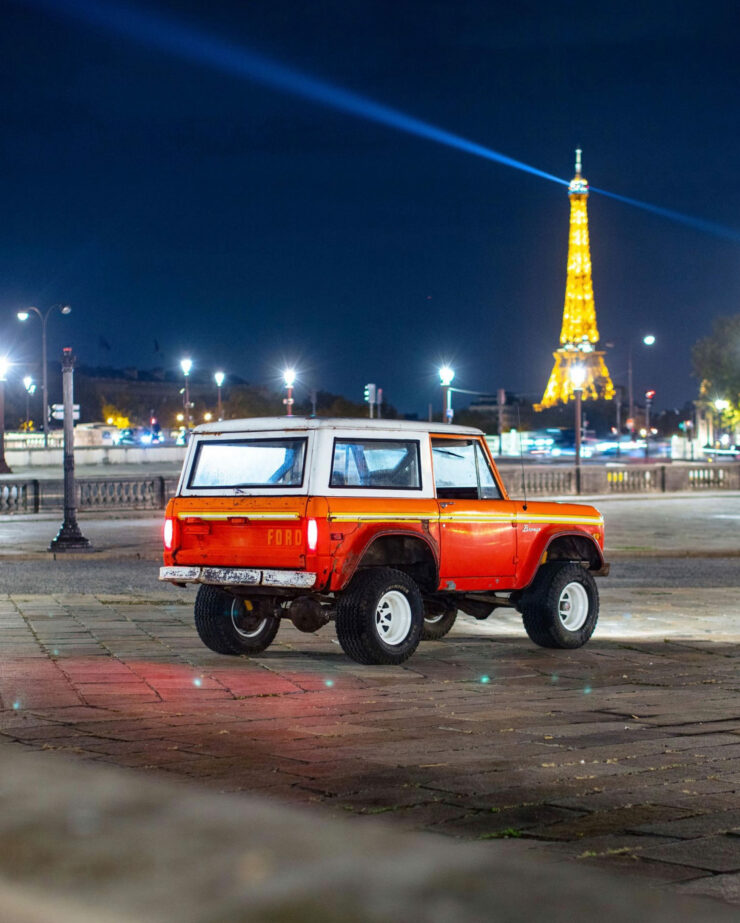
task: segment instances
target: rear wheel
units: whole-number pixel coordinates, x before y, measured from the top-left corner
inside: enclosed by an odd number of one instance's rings
[[[376,568],[358,572],[340,598],[337,606],[336,619],[337,637],[345,653],[356,662],[364,664],[400,664],[409,658],[419,644],[424,619],[421,595],[416,583],[406,573],[390,568]]]
[[[195,604],[195,623],[198,634],[205,645],[215,652],[228,655],[260,652],[266,649],[274,639],[279,627],[279,619],[274,614],[274,603],[269,599],[242,600],[216,587],[203,585],[199,588]]]
[[[593,576],[582,565],[560,562],[542,565],[531,585],[522,596],[518,607],[523,617],[524,626],[531,640],[541,646],[551,648],[577,648],[583,645],[590,639],[598,620],[599,606],[598,590]]]

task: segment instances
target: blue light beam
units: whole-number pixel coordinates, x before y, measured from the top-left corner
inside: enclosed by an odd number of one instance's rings
[[[247,79],[312,102],[471,154],[567,187],[568,181],[380,103],[285,66],[263,55],[215,36],[199,33],[174,19],[119,3],[104,3],[99,0],[19,0],[19,2],[71,18],[118,35],[124,35],[140,43],[183,59],[199,63],[216,70]],[[593,187],[591,191],[705,232],[740,242],[740,231],[715,223]]]

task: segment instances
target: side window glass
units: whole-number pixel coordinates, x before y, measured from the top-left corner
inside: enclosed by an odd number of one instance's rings
[[[475,445],[472,440],[456,439],[432,439],[432,450],[435,484],[438,498],[449,499],[478,499],[478,477],[476,467]]]
[[[406,440],[357,439],[335,439],[330,487],[359,487],[392,490],[417,490],[421,488],[421,477],[419,441]]]
[[[480,497],[483,499],[501,499],[501,493],[492,473],[488,460],[480,444],[476,442],[476,456],[480,488]]]

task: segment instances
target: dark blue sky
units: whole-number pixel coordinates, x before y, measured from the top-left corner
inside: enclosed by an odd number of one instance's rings
[[[568,199],[563,186],[282,93],[23,0],[5,0],[0,37],[2,104],[0,267],[0,332],[14,359],[34,362],[39,330],[21,330],[13,314],[26,304],[72,303],[73,315],[50,320],[50,353],[70,343],[83,363],[172,367],[188,352],[198,368],[223,368],[255,383],[277,384],[283,363],[295,363],[302,384],[361,398],[365,381],[376,381],[400,411],[421,411],[440,398],[435,369],[443,359],[455,365],[459,386],[489,392],[501,387],[540,398],[550,371],[561,323],[567,247]],[[592,185],[740,229],[740,11],[736,2],[498,2],[491,0],[172,2],[150,0],[142,9],[176,18],[197,34],[231,41],[569,180],[576,145],[584,149],[584,173]],[[593,194],[589,206],[597,314],[602,340],[615,342],[607,361],[616,382],[626,382],[627,344],[650,330],[658,339],[651,353],[635,348],[635,392],[655,387],[658,407],[679,405],[697,392],[690,374],[690,347],[717,315],[737,313],[740,290],[740,245]]]

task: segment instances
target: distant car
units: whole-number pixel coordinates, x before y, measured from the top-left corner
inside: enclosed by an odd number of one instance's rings
[[[147,446],[161,444],[163,441],[163,435],[160,429],[131,428],[121,429],[116,444],[120,446]]]

